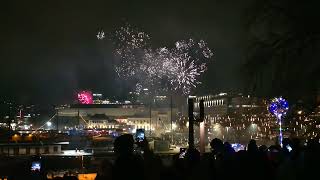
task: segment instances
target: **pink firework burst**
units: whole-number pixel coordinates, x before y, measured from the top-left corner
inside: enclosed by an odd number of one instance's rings
[[[93,99],[92,92],[90,91],[82,91],[77,94],[78,102],[81,104],[93,104]]]

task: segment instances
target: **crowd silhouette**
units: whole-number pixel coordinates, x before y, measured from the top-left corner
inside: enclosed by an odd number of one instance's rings
[[[280,179],[288,179],[292,180],[299,179],[312,179],[316,177],[320,158],[320,146],[318,138],[309,140],[306,145],[302,144],[299,139],[284,139],[283,146],[275,145],[268,147],[264,145],[258,147],[255,140],[250,140],[247,146],[247,150],[241,150],[236,152],[228,142],[224,142],[216,138],[211,141],[210,145],[212,149],[211,153],[201,155],[196,149],[189,149],[183,158],[178,154],[173,156],[172,163],[170,166],[165,166],[160,157],[154,154],[149,148],[146,140],[138,144],[142,153],[136,153],[134,146],[135,143],[132,135],[127,134],[119,137],[115,140],[114,145],[116,155],[116,159],[113,164],[108,161],[102,163],[98,173],[97,180],[112,179],[126,179],[153,180],[164,179],[168,180],[175,179],[199,179],[203,180],[216,179],[257,179],[261,180]]]

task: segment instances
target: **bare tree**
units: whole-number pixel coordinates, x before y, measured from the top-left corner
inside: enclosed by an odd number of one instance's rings
[[[247,60],[244,67],[248,76],[247,80],[249,83],[249,91],[254,92],[259,95],[285,95],[294,98],[308,94],[315,94],[320,84],[320,59],[319,49],[320,29],[319,19],[320,17],[320,11],[318,11],[320,1],[314,0],[303,1],[295,0],[283,0],[279,1],[269,0],[260,0],[253,3],[252,7],[247,10],[247,26],[249,34],[249,45],[247,51]]]

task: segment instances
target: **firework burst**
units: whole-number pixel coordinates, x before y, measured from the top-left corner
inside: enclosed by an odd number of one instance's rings
[[[78,98],[78,102],[81,104],[92,104],[93,102],[92,92],[90,91],[80,91],[82,92],[78,92],[77,97]]]
[[[207,44],[204,40],[196,41],[192,39],[177,41],[175,44],[174,48],[160,47],[162,48],[153,49],[149,47],[150,36],[144,32],[138,30],[129,25],[126,25],[115,32],[111,39],[114,43],[115,47],[115,55],[117,59],[117,63],[115,65],[115,69],[119,76],[126,79],[131,79],[138,80],[138,83],[136,87],[137,91],[142,88],[147,88],[151,90],[157,91],[161,89],[164,90],[170,90],[181,91],[186,95],[190,94],[191,90],[201,83],[199,80],[199,76],[206,71],[206,61],[213,56],[212,50],[208,48]]]
[[[186,57],[188,58],[184,58],[175,60],[174,67],[172,73],[173,73],[172,77],[170,81],[173,86],[174,90],[182,89],[183,94],[189,94],[192,88],[197,86],[197,85],[202,83],[198,81],[198,77],[201,73],[205,71],[204,69],[205,65],[198,67],[198,65],[196,65],[194,61],[190,61],[189,58],[191,57]]]
[[[116,30],[114,34],[109,36],[111,39],[115,47],[115,53],[117,60],[115,67],[116,72],[120,77],[129,78],[138,74],[139,72],[139,67],[141,63],[140,59],[141,59],[148,44],[149,39],[149,35],[144,32],[139,31],[131,26],[127,24],[127,25],[120,28],[121,29]]]

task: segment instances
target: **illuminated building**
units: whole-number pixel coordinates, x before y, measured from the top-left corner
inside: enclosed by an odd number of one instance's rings
[[[93,93],[93,104],[103,104],[103,95],[99,93]]]
[[[200,100],[204,100],[204,104],[205,110],[208,116],[209,114],[216,115],[223,115],[227,114],[228,110],[228,97],[226,93],[221,93],[217,95],[213,95],[201,96],[195,98],[194,107],[196,109],[198,109]]]
[[[276,123],[275,119],[267,110],[267,105],[266,100],[240,94],[233,94],[221,93],[216,95],[196,96],[194,104],[196,112],[199,108],[199,103],[202,98],[204,100],[205,120],[207,131],[207,136],[211,138],[215,138],[216,137],[233,142],[246,141],[249,139],[272,139],[276,136],[276,132],[274,128],[276,127]]]
[[[243,141],[244,143],[251,138],[262,141],[263,144],[273,143],[277,139],[279,128],[277,121],[268,110],[268,102],[266,99],[247,96],[240,94],[235,94],[219,93],[221,94],[213,95],[197,96],[194,103],[195,111],[199,111],[199,103],[202,98],[204,100],[205,114],[206,115],[205,119],[208,137],[213,138],[217,137],[228,141],[235,142]],[[320,105],[312,111],[308,110],[301,104],[297,103],[293,107],[288,115],[283,119],[283,137],[290,137],[295,136],[301,138],[313,138],[320,134]]]
[[[127,124],[132,126],[135,130],[138,129],[146,129],[144,130],[149,131],[150,129],[150,117],[131,117],[127,119]],[[154,126],[156,125],[152,124],[151,123],[151,127],[152,129],[150,130],[154,130]]]
[[[292,120],[288,122],[288,127],[293,136],[302,137],[306,139],[313,138],[320,135],[320,106],[315,107],[310,113],[307,108],[302,108],[300,107],[296,109],[294,109],[291,116]]]
[[[148,131],[156,131],[155,134],[161,134],[167,132],[171,130],[171,117],[173,117],[171,113],[176,114],[177,110],[175,107],[171,112],[171,108],[165,108],[161,106],[158,107],[155,105],[151,107],[147,105],[135,104],[75,104],[67,107],[61,107],[57,108],[58,119],[62,122],[65,122],[64,118],[65,119],[71,118],[78,119],[80,125],[86,128],[97,128],[114,130],[115,129],[126,129],[127,132],[130,127],[132,133],[138,128],[142,128]],[[61,124],[60,127],[64,127],[66,125]]]

